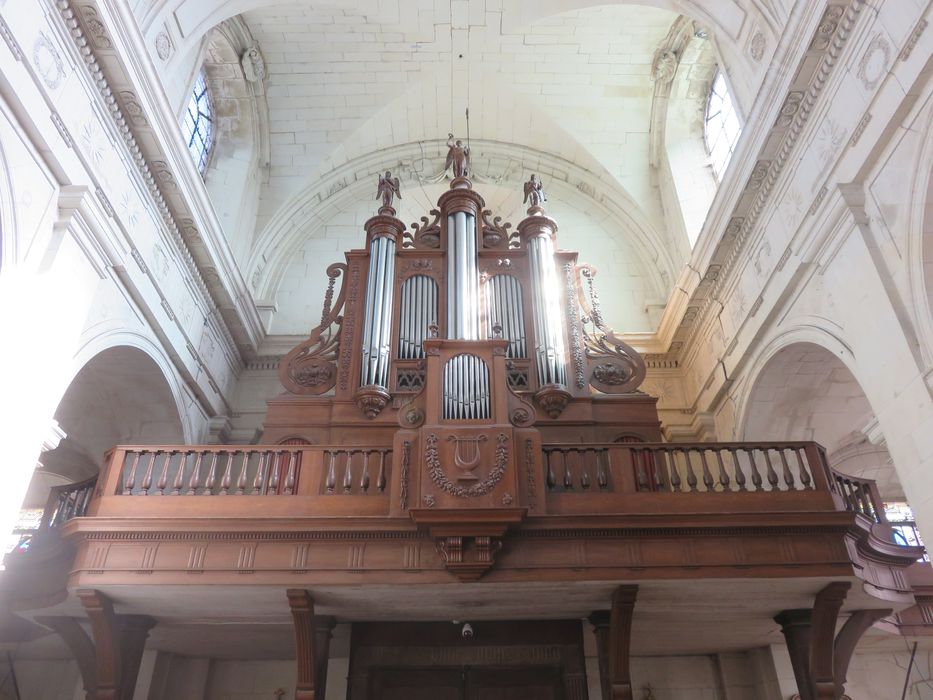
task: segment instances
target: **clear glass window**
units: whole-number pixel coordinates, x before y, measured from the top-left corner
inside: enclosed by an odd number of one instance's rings
[[[189,151],[201,174],[204,175],[213,141],[213,115],[210,97],[202,69],[197,78],[191,92],[182,125]]]
[[[705,116],[704,135],[706,146],[710,156],[710,164],[717,181],[721,181],[724,172],[730,160],[741,132],[742,127],[722,71],[718,71],[713,79]]]

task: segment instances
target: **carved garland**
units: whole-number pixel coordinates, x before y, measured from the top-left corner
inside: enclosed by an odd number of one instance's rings
[[[536,481],[535,470],[534,445],[532,439],[526,439],[525,445],[526,449],[525,451],[526,473],[528,492],[527,496],[529,509],[533,511],[536,507]]]
[[[488,476],[480,482],[468,488],[457,485],[451,482],[442,468],[437,446],[438,438],[436,434],[431,433],[426,440],[425,459],[430,477],[437,487],[452,495],[460,497],[474,497],[489,494],[505,474],[508,462],[509,453],[507,444],[510,439],[503,433],[499,433],[496,439],[497,445],[495,449],[495,463]]]
[[[340,386],[341,390],[347,390],[349,383],[349,373],[352,362],[352,345],[354,341],[354,330],[356,313],[351,313],[348,318],[344,329],[345,339],[340,358]],[[350,291],[347,303],[347,308],[355,310],[360,281],[360,265],[355,261],[351,269]]]
[[[566,294],[570,332],[571,348],[571,353],[577,386],[581,389],[586,386],[584,367],[584,353],[581,341],[576,301],[573,292],[575,288],[572,263],[566,261],[564,265]]]
[[[412,443],[408,439],[402,442],[402,453],[400,481],[400,505],[402,509],[406,509],[408,504],[408,485],[410,462],[411,449]]]

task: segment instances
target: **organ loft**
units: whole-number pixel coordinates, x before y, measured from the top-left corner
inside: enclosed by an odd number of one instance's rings
[[[470,179],[468,146],[450,141],[449,187],[420,221],[407,228],[392,206],[403,193],[391,172],[378,176],[378,210],[360,233],[361,246],[327,269],[328,283],[319,325],[281,360],[277,371],[284,391],[270,400],[260,445],[131,445],[114,447],[96,478],[53,490],[39,534],[10,563],[5,594],[19,614],[57,632],[80,660],[88,698],[130,698],[145,641],[183,620],[223,624],[228,638],[260,622],[293,652],[296,699],[507,698],[631,700],[654,692],[633,682],[630,656],[721,645],[745,649],[765,639],[785,639],[804,700],[840,700],[849,656],[862,635],[880,620],[917,621],[929,612],[907,575],[922,550],[895,544],[875,484],[831,470],[822,447],[812,442],[662,443],[656,399],[640,391],[646,363],[601,317],[595,269],[559,247],[559,223],[547,214],[544,184],[533,174],[523,187],[527,213],[514,227],[488,208]],[[328,660],[334,626],[349,630],[349,666],[339,691]],[[588,679],[583,648],[593,644],[598,663]],[[684,599],[694,600],[694,611],[677,612]]]

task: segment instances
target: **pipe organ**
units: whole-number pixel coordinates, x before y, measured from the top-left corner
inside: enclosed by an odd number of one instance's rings
[[[380,180],[383,205],[365,224],[365,248],[346,252],[346,261],[328,267],[330,284],[321,325],[281,360],[278,373],[288,393],[270,400],[264,439],[380,447],[391,443],[396,460],[391,468],[404,470],[393,509],[441,513],[462,507],[491,509],[509,516],[519,505],[534,512],[532,489],[541,489],[546,476],[520,472],[520,463],[540,450],[541,441],[598,443],[633,438],[649,442],[660,438],[655,399],[635,391],[645,375],[645,363],[603,321],[593,287],[595,269],[577,263],[576,253],[557,249],[557,223],[545,213],[540,181],[532,180],[534,197],[526,217],[514,228],[494,216],[466,175],[455,176],[430,213],[407,230],[392,205],[398,183],[387,174]],[[338,277],[343,281],[335,301],[332,294]]]

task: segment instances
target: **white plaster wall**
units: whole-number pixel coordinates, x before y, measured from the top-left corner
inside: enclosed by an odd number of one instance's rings
[[[294,660],[248,661],[241,660],[214,660],[211,666],[210,675],[204,700],[271,700],[275,698],[275,690],[282,688],[285,692],[283,698],[294,698],[296,669]]]

